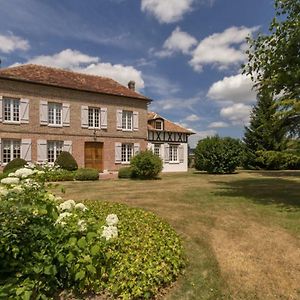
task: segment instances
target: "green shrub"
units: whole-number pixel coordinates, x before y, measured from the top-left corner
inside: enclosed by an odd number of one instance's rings
[[[55,162],[55,166],[56,165],[63,169],[70,171],[74,171],[78,169],[78,166],[76,161],[72,155],[68,152],[64,151],[62,151],[58,157]]]
[[[70,171],[62,169],[55,169],[57,170],[50,171],[45,174],[45,180],[48,181],[56,182],[57,181],[73,181],[75,178],[76,171]]]
[[[75,180],[82,181],[95,180],[99,180],[99,174],[98,170],[94,169],[84,168],[86,169],[78,169],[75,173]]]
[[[234,139],[229,137],[222,138],[218,136],[208,137],[198,142],[195,152],[195,166],[197,170],[201,170],[206,171],[209,173],[218,174],[233,173],[240,164],[243,153],[243,147],[241,143],[238,139]]]
[[[118,178],[132,178],[133,176],[132,168],[130,167],[123,167],[119,169],[118,174]]]
[[[16,158],[12,160],[4,167],[3,172],[4,173],[9,173],[14,172],[18,169],[23,168],[27,163],[28,162],[23,159],[19,158]]]
[[[162,171],[163,165],[161,158],[156,155],[151,151],[149,150],[145,150],[147,151],[143,151],[136,155],[132,158],[130,163],[133,175],[135,177],[142,179],[151,179],[156,178],[161,171]]]

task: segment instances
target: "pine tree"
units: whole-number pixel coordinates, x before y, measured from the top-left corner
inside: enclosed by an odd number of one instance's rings
[[[255,154],[256,151],[280,151],[284,149],[286,144],[286,133],[284,129],[281,125],[280,120],[276,116],[276,110],[275,101],[270,93],[264,92],[258,96],[257,104],[253,108],[250,117],[250,123],[249,127],[246,127],[243,141],[244,141],[246,147],[245,156],[245,167],[255,167],[255,163],[254,161],[256,157]]]

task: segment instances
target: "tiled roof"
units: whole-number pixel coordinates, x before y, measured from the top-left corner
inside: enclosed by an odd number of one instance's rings
[[[177,132],[190,134],[194,134],[195,133],[185,128],[170,121],[164,118],[158,114],[154,112],[148,112],[148,130],[157,131],[161,131],[151,126],[153,125],[149,124],[149,121],[158,119],[162,119],[164,122],[164,131],[171,132]]]
[[[5,78],[24,81],[31,82],[53,86],[60,87],[105,94],[121,96],[140,99],[150,101],[150,99],[128,88],[109,78],[70,71],[62,69],[30,64],[2,69],[0,69],[0,78]]]

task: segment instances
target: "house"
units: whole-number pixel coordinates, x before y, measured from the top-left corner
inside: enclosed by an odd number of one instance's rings
[[[129,164],[131,157],[136,153],[147,148],[147,109],[150,99],[136,92],[134,88],[134,82],[130,82],[128,88],[121,85],[112,79],[43,66],[28,64],[0,70],[0,163],[2,167],[14,158],[20,157],[29,162],[54,162],[62,150],[71,152],[80,167],[96,168],[100,171],[119,169],[123,164]]]
[[[148,149],[151,149],[154,153],[162,158],[163,162],[163,172],[186,172],[188,169],[188,136],[194,133],[164,118],[158,114],[154,112],[148,112]]]

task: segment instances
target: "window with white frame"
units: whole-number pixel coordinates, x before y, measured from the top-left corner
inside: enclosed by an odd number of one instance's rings
[[[96,108],[90,107],[88,109],[88,127],[91,128],[100,128],[100,108]]]
[[[161,153],[161,145],[159,144],[154,144],[154,154],[160,157]]]
[[[60,103],[50,103],[49,101],[48,106],[48,123],[52,125],[62,125],[62,104]]]
[[[3,139],[2,142],[2,161],[3,163],[7,163],[16,158],[20,158],[21,154],[21,140],[5,139]]]
[[[133,112],[131,111],[127,111],[123,110],[122,113],[122,129],[125,130],[132,130],[133,118]]]
[[[169,162],[178,162],[178,145],[169,145]]]
[[[10,99],[6,98],[8,99],[3,99],[4,122],[5,121],[12,122],[19,122],[20,120],[20,100],[16,99]]]
[[[55,161],[60,154],[63,150],[63,141],[48,141],[47,144],[47,161],[51,163],[55,162]]]
[[[155,129],[159,130],[163,130],[163,121],[159,120],[156,120],[155,123]]]
[[[130,163],[130,159],[132,158],[133,154],[133,144],[122,144],[121,153],[121,162],[126,163]]]

